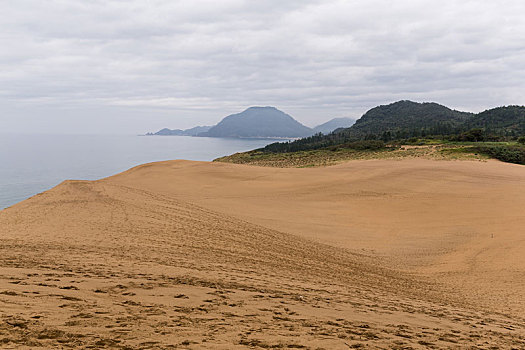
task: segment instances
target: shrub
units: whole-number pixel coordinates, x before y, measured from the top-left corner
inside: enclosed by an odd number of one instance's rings
[[[356,141],[348,143],[343,145],[344,148],[347,148],[357,150],[376,150],[385,148],[385,144],[383,141],[379,140],[365,140],[361,141]]]
[[[507,162],[525,165],[525,147],[518,146],[496,145],[485,145],[483,146],[478,146],[473,148],[478,152],[489,156],[502,161]]]

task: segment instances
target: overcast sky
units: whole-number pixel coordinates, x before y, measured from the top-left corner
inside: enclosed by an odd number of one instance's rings
[[[368,108],[402,99],[438,102],[457,109],[475,112],[501,105],[525,103],[525,0],[478,1],[426,0],[309,1],[305,0],[253,1],[227,0],[186,0],[89,1],[81,0],[0,0],[0,132],[87,133],[142,133],[166,127],[183,128],[216,123],[225,116],[255,105],[274,105],[307,125],[314,125],[335,117],[345,116],[359,118]]]

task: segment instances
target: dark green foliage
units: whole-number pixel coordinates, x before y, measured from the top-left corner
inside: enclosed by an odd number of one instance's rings
[[[477,129],[472,129],[459,135],[458,137],[459,141],[479,142],[484,140],[484,131],[479,128],[475,128]]]
[[[474,150],[482,154],[484,154],[502,161],[507,162],[525,165],[525,147],[521,146],[497,145],[482,145],[473,147],[473,151]]]
[[[335,150],[341,148],[357,150],[375,150],[384,149],[386,146],[384,142],[380,140],[363,140],[361,141],[356,141],[336,146],[334,146],[330,149]]]
[[[525,135],[525,106],[508,106],[506,107],[500,107],[484,111],[474,116],[467,121],[466,126],[469,128],[483,128],[486,132],[500,136],[516,136]]]
[[[402,141],[419,138],[474,142],[487,141],[503,141],[514,140],[518,137],[525,134],[525,107],[519,106],[500,107],[477,114],[456,111],[435,103],[417,103],[409,101],[400,101],[389,105],[375,107],[363,115],[351,128],[339,129],[328,135],[319,134],[292,142],[271,144],[262,149],[265,152],[279,153],[312,150],[335,146],[361,140],[380,140],[386,143],[393,143],[398,144]]]
[[[260,150],[265,152],[278,153],[282,153],[304,151],[324,148],[328,148],[332,150],[343,148],[359,150],[373,150],[385,148],[385,143],[381,140],[350,140],[342,135],[333,133],[325,136],[320,133],[313,136],[291,142],[279,143],[275,143],[268,145]]]
[[[474,128],[462,133],[456,135],[452,135],[447,138],[451,141],[474,142],[485,142],[500,141],[504,141],[505,139],[504,137],[496,135],[497,134],[487,132],[485,129],[478,128]]]
[[[379,140],[369,140],[367,141],[358,141],[352,142],[347,145],[347,148],[358,150],[375,150],[385,148],[385,144],[383,141]]]
[[[333,133],[326,135],[321,134],[323,133],[318,133],[318,134],[290,142],[275,143],[268,145],[262,149],[264,152],[279,153],[302,151],[318,149],[336,145],[340,145],[352,141],[357,141],[349,139],[346,135],[337,133]]]
[[[456,111],[435,103],[418,103],[410,101],[400,101],[387,105],[379,106],[372,109],[367,112],[350,128],[345,129],[340,133],[344,133],[351,137],[360,139],[373,134],[386,139],[390,137],[395,139],[413,137],[423,137],[430,134],[439,134],[446,135],[459,128],[473,114],[469,113]]]
[[[519,143],[525,145],[525,136],[522,136],[518,138],[517,141]]]

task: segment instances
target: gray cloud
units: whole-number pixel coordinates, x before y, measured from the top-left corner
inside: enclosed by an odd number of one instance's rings
[[[521,0],[487,1],[354,1],[137,1],[51,1],[22,0],[1,3],[0,44],[4,48],[0,53],[0,130],[14,131],[103,132],[121,131],[138,133],[162,127],[186,127],[217,122],[223,116],[251,105],[275,105],[309,125],[337,116],[358,117],[370,107],[400,99],[436,101],[458,109],[477,111],[503,104],[524,104],[525,88],[525,22],[521,19],[525,6]]]

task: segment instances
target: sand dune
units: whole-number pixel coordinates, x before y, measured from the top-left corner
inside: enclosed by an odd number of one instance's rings
[[[352,161],[334,167],[303,169],[277,169],[219,163],[176,161],[147,164],[99,181],[67,181],[53,189],[0,212],[0,347],[13,348],[87,347],[96,348],[297,348],[314,349],[383,348],[525,348],[525,235],[525,168],[497,162],[457,162],[414,160],[392,161]]]

